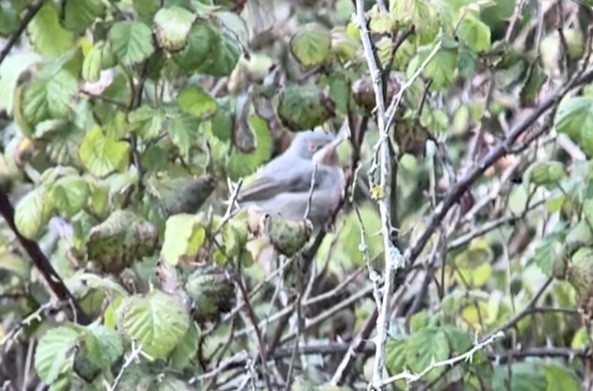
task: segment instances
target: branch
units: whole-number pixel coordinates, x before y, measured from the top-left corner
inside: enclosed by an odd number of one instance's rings
[[[27,7],[27,11],[16,31],[11,35],[8,41],[4,47],[0,52],[0,65],[2,64],[15,44],[26,28],[31,21],[39,11],[44,4],[46,0],[36,0]]]
[[[372,386],[380,383],[382,378],[384,366],[384,355],[388,323],[389,296],[393,289],[393,273],[404,266],[404,259],[400,251],[391,241],[393,227],[391,223],[391,209],[392,153],[389,142],[389,122],[386,122],[385,101],[383,91],[382,75],[373,46],[364,11],[364,0],[356,0],[356,24],[361,33],[361,38],[365,55],[373,83],[377,113],[377,123],[380,134],[380,138],[374,148],[379,153],[371,167],[371,171],[379,166],[381,170],[379,185],[382,195],[377,199],[381,220],[381,229],[383,238],[384,256],[384,284],[381,305],[377,321],[377,346],[373,369]],[[373,177],[372,172],[369,172],[369,178]]]
[[[514,127],[508,134],[506,139],[497,144],[490,152],[479,161],[478,164],[453,186],[445,198],[437,207],[434,213],[431,217],[426,228],[415,242],[405,253],[405,259],[412,265],[424,248],[430,238],[453,205],[455,205],[461,197],[485,171],[497,161],[506,155],[513,145],[516,140],[524,133],[546,112],[556,106],[565,95],[575,88],[588,82],[593,78],[593,67],[573,78],[563,87],[562,87],[545,100],[534,110]]]
[[[50,262],[40,248],[37,242],[25,238],[17,229],[14,219],[14,209],[7,195],[2,188],[0,191],[0,213],[3,217],[21,245],[32,260],[36,267],[42,275],[52,291],[60,301],[65,301],[71,303],[72,312],[69,317],[79,324],[86,325],[92,323],[89,317],[80,306],[77,300],[65,285],[63,281]]]

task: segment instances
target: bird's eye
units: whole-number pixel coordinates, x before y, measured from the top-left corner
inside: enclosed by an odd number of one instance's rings
[[[309,143],[308,146],[308,150],[311,152],[315,152],[317,149],[317,145],[313,143]]]

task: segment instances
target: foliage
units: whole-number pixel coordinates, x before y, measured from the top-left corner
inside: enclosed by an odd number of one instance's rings
[[[370,382],[395,389],[534,390],[579,390],[588,385],[586,358],[591,342],[590,316],[593,310],[593,92],[591,1],[389,0],[380,1],[258,0],[7,0],[0,3],[0,211],[4,218],[0,223],[0,377],[8,389],[32,389],[43,383],[53,390],[86,389],[253,389],[366,389]],[[335,133],[345,125],[351,133],[338,152],[347,179],[343,202],[324,228],[251,210],[234,211],[235,184],[281,153],[296,133],[317,127]],[[381,300],[389,301],[386,326],[376,320]],[[402,252],[403,261],[391,282],[383,277]],[[395,120],[381,133],[381,105]],[[387,164],[380,164],[382,142],[389,142]],[[371,344],[383,330],[388,336],[385,346]],[[373,365],[385,360],[385,371],[376,378]],[[392,188],[380,186],[387,175]]]

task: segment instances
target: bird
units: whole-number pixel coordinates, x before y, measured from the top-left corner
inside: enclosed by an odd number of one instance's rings
[[[281,193],[297,191],[309,187],[314,167],[312,159],[315,154],[333,141],[335,137],[328,133],[316,130],[310,130],[297,133],[287,150],[258,170],[254,179],[243,185],[236,198],[239,204],[267,200]]]
[[[309,219],[316,232],[326,223],[343,196],[344,180],[344,175],[337,158],[336,147],[343,141],[344,137],[331,135],[318,131],[307,131],[297,135],[286,152],[262,168],[257,174],[256,179],[239,192],[237,200],[241,207],[257,206],[270,215],[276,215],[288,220],[296,221]]]

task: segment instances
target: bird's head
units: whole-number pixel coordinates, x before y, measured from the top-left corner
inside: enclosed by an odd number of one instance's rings
[[[313,155],[333,141],[335,137],[331,134],[321,131],[316,130],[316,131],[309,130],[297,133],[291,144],[290,148],[291,152],[303,158],[310,159],[314,156]]]

